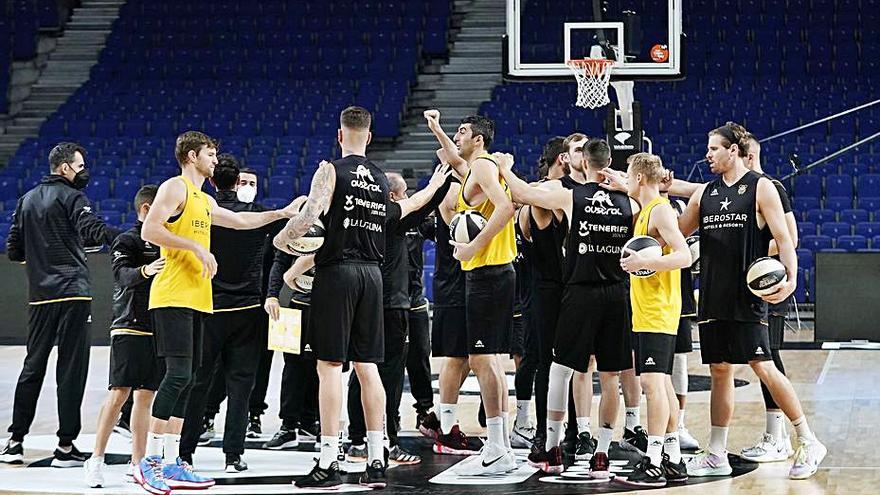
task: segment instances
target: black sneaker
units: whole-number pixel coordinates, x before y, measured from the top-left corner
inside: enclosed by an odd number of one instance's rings
[[[384,464],[381,460],[377,459],[367,464],[365,472],[361,474],[359,481],[360,485],[376,489],[384,489],[387,485],[386,469],[388,464],[389,454],[388,449],[384,449]]]
[[[640,426],[637,426],[632,430],[624,428],[623,441],[618,444],[623,449],[637,452],[643,456],[646,455],[648,440],[647,432]]]
[[[417,455],[407,452],[398,445],[396,445],[389,451],[389,461],[394,463],[397,465],[413,465],[421,462],[421,457]]]
[[[203,423],[201,432],[198,441],[198,445],[202,446],[209,445],[211,441],[215,438],[216,434],[214,424],[214,419],[209,417],[205,417]]]
[[[23,444],[19,442],[16,446],[11,446],[11,439],[2,451],[0,451],[0,462],[11,464],[23,464]]]
[[[315,422],[310,424],[301,424],[298,429],[299,431],[300,441],[307,442],[319,442],[321,434],[320,424],[319,422]]]
[[[528,464],[541,470],[546,473],[553,474],[561,474],[564,470],[562,455],[561,449],[557,446],[552,447],[548,452],[544,448],[540,448],[536,445],[528,457]]]
[[[65,452],[60,449],[60,447],[55,449],[54,453],[54,457],[51,463],[52,467],[61,468],[82,467],[88,457],[80,452],[75,446],[71,444],[69,452]]]
[[[342,484],[338,462],[333,461],[328,469],[321,469],[318,462],[309,474],[293,483],[298,488],[306,488],[330,490],[339,488]]]
[[[250,418],[246,434],[246,438],[258,438],[262,434],[261,421],[259,415],[252,415]]]
[[[241,459],[241,455],[237,454],[226,453],[226,460],[225,473],[234,473],[246,471],[248,468],[247,464]]]
[[[121,435],[127,438],[132,438],[132,434],[130,426],[128,422],[124,418],[120,417],[116,424],[113,428],[113,432]]]
[[[578,436],[577,431],[569,428],[566,428],[564,437],[560,444],[561,449],[564,455],[569,457],[575,455],[577,447],[578,441]]]
[[[678,464],[674,464],[670,462],[668,454],[663,453],[661,466],[664,471],[664,476],[669,483],[678,483],[688,481],[688,476],[686,466],[682,458]]]
[[[299,440],[296,428],[288,429],[283,426],[270,440],[263,444],[263,448],[274,450],[292,449],[299,446]]]
[[[429,412],[418,418],[418,429],[422,435],[428,438],[435,439],[441,434],[441,425],[439,420],[434,412]]]
[[[662,487],[667,484],[667,480],[664,475],[664,469],[660,467],[653,465],[648,457],[643,457],[636,466],[633,472],[626,479],[620,478],[623,483],[636,486],[653,487]]]
[[[419,410],[417,409],[416,419],[416,423],[415,425],[416,429],[420,429],[420,426],[423,424],[429,413],[425,410]]]
[[[583,432],[578,435],[575,453],[575,460],[581,460],[586,461],[591,459],[597,447],[597,440],[593,438],[589,432]]]

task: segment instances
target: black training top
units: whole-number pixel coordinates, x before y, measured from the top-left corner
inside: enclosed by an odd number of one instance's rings
[[[148,309],[149,295],[153,276],[148,276],[144,271],[144,267],[158,259],[160,255],[160,248],[141,239],[142,222],[138,221],[136,225],[116,238],[110,248],[111,261],[114,279],[113,300],[113,314],[110,329],[125,329],[151,333],[152,329],[151,319]]]
[[[528,310],[531,304],[533,289],[532,256],[532,251],[531,243],[525,240],[518,218],[514,221],[515,229],[515,238],[517,250],[517,255],[513,262],[516,278],[514,309],[514,314],[519,315]],[[522,210],[517,211],[517,215],[521,214]]]
[[[566,247],[565,283],[577,283],[604,284],[628,281],[630,276],[620,266],[620,257],[622,246],[631,238],[633,229],[633,214],[630,199],[625,193],[605,190],[596,183],[579,184],[572,190],[573,202],[571,225]]]
[[[451,236],[450,229],[438,211],[435,216],[435,226],[434,237],[436,245],[435,258],[435,269],[433,283],[434,307],[465,306],[465,275],[461,268],[461,263],[453,257],[453,248],[449,243]]]

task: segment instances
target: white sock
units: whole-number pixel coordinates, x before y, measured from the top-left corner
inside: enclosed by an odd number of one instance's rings
[[[163,453],[164,439],[162,434],[159,434],[150,432],[148,435],[146,451],[146,456],[150,457],[153,456],[163,457]]]
[[[456,410],[457,404],[445,404],[441,403],[439,407],[441,430],[442,434],[449,434],[456,422]]]
[[[801,416],[800,418],[795,419],[792,423],[798,436],[801,441],[816,442],[818,441],[814,434],[809,427],[805,416]]]
[[[684,429],[685,427],[685,415],[686,411],[685,409],[681,409],[679,410],[678,421],[678,428],[680,429]]]
[[[777,441],[784,439],[783,427],[785,419],[783,413],[778,410],[766,411],[766,433],[770,434]]]
[[[612,437],[613,429],[609,428],[605,428],[604,426],[599,428],[598,440],[596,452],[602,452],[607,454],[609,449]]]
[[[504,447],[508,450],[512,448],[510,444],[510,422],[509,413],[503,410],[502,413],[503,437]]]
[[[524,427],[530,424],[529,411],[531,400],[517,400],[515,424],[520,427]]]
[[[633,431],[635,427],[640,425],[640,409],[637,405],[636,407],[625,407],[625,424],[626,428]]]
[[[504,422],[502,417],[498,416],[498,417],[487,418],[486,422],[487,424],[488,435],[487,444],[496,446],[498,448],[506,449],[504,437],[506,436],[504,432]]]
[[[547,421],[546,450],[549,450],[554,447],[558,447],[564,430],[564,425],[563,421],[555,421],[548,419]]]
[[[708,450],[709,452],[725,459],[727,451],[726,450],[728,431],[728,427],[711,426]]]
[[[181,436],[178,434],[172,434],[166,433],[164,436],[164,455],[166,462],[174,464],[179,456],[179,449]]]
[[[688,391],[687,355],[688,354],[675,354],[674,357],[671,381],[672,381],[674,391],[676,395],[687,395]]]
[[[321,443],[321,448],[319,462],[319,467],[323,469],[328,469],[333,462],[337,460],[338,448],[338,437],[334,435],[327,436],[321,435],[320,439]]]
[[[368,463],[371,463],[375,460],[380,460],[384,465],[384,436],[382,431],[367,431]]]
[[[660,436],[653,436],[649,435],[648,440],[647,452],[646,453],[649,458],[652,465],[660,467],[662,460],[662,455],[664,443],[664,438]]]
[[[670,462],[673,464],[678,464],[681,460],[681,455],[679,439],[677,431],[672,433],[667,433],[664,438],[664,451],[669,457]]]
[[[591,417],[577,417],[576,422],[579,434],[586,432],[590,432],[591,424]]]

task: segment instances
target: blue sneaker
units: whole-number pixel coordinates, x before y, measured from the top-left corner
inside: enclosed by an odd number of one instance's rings
[[[177,457],[175,464],[166,464],[163,469],[164,476],[167,486],[173,489],[206,489],[212,487],[215,483],[214,479],[201,476],[193,472],[191,465]]]
[[[136,482],[148,492],[157,495],[167,495],[171,493],[171,490],[165,481],[163,474],[163,469],[162,458],[159,456],[149,456],[140,461],[134,469],[133,476]]]

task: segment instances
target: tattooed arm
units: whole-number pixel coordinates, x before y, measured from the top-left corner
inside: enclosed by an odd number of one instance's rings
[[[328,210],[334,193],[336,176],[335,168],[330,162],[322,161],[312,180],[310,192],[307,200],[298,213],[291,217],[287,224],[274,238],[273,245],[278,249],[291,254],[287,246],[292,241],[304,235],[321,214]]]

